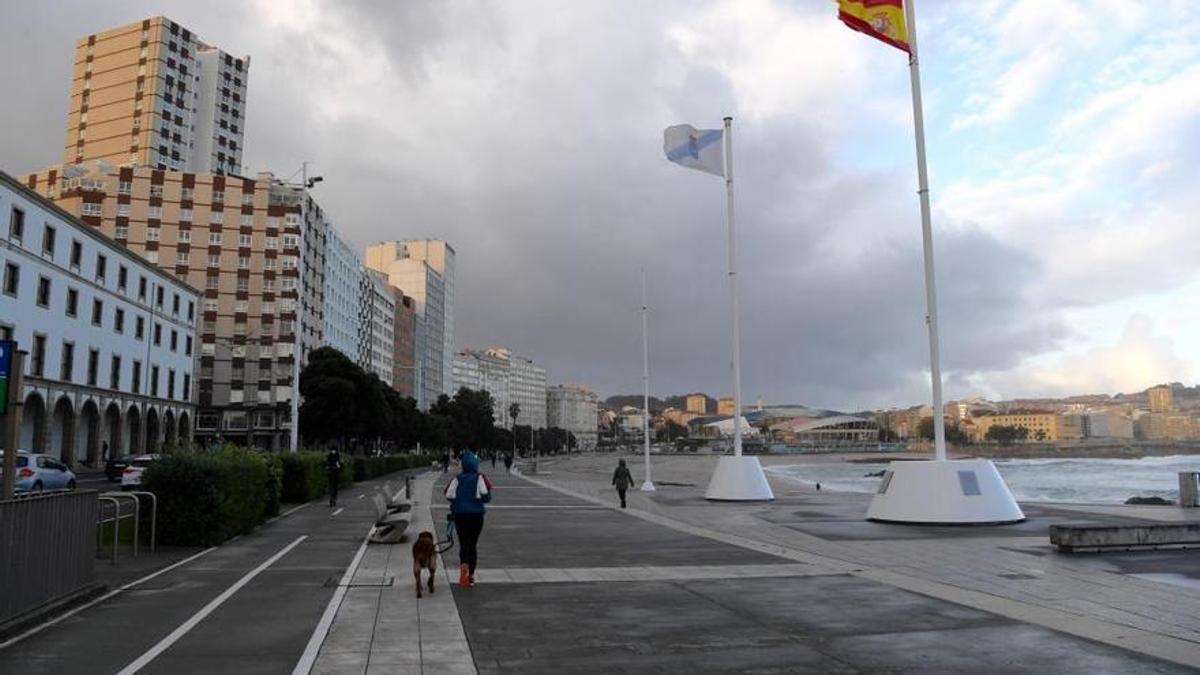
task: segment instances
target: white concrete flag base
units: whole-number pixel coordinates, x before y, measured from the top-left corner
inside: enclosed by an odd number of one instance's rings
[[[640,488],[641,491],[646,492],[655,492],[656,488],[652,482],[648,480],[643,482]]]
[[[867,519],[887,522],[935,524],[997,524],[1024,521],[1025,517],[1009,488],[991,461],[984,459],[961,460],[895,461],[890,463],[879,489],[867,512]]]
[[[773,493],[767,481],[757,456],[721,456],[710,480],[705,496],[708,500],[731,501],[766,501],[775,499]]]

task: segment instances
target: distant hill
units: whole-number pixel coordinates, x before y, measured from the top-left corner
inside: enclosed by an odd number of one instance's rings
[[[643,405],[643,394],[623,394],[611,396],[604,400],[603,407],[616,411],[625,406],[631,406],[640,409]],[[669,407],[674,407],[680,409],[685,409],[687,396],[696,394],[683,394],[669,396],[663,399],[651,395],[649,402],[651,413],[658,413]],[[706,413],[715,414],[717,407],[716,399],[698,392],[706,398]]]

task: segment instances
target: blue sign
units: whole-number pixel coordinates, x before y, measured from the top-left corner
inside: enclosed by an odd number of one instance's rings
[[[9,379],[11,373],[12,361],[12,356],[15,352],[17,347],[16,342],[9,340],[0,341],[0,415],[5,414],[7,410]]]

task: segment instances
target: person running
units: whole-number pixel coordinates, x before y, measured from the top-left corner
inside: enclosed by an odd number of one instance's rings
[[[506,470],[506,472],[511,473],[513,464],[513,455],[510,453],[504,453],[504,463]]]
[[[630,472],[626,465],[625,460],[621,459],[613,475],[612,484],[615,486],[619,496],[621,508],[626,508],[626,492],[632,486],[634,481]]]
[[[330,499],[329,506],[336,507],[342,466],[341,456],[337,448],[332,448],[327,455],[325,461]]]
[[[479,472],[480,458],[473,452],[465,450],[462,455],[462,472],[451,480],[445,492],[446,499],[450,501],[450,509],[454,517],[455,528],[459,535],[460,564],[459,569],[459,585],[463,587],[473,586],[477,560],[477,543],[482,531],[486,509],[485,504],[491,501],[493,489],[490,482],[485,475]]]

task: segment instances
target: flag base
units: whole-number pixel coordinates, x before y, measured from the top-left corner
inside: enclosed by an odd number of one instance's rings
[[[710,479],[705,498],[716,501],[772,501],[774,497],[757,456],[741,456],[721,456]]]
[[[983,459],[891,462],[866,515],[868,520],[900,523],[974,525],[1015,523],[1026,519],[1007,485],[991,461]]]
[[[643,482],[640,488],[641,491],[646,492],[655,492],[656,488],[652,482],[648,480]]]

